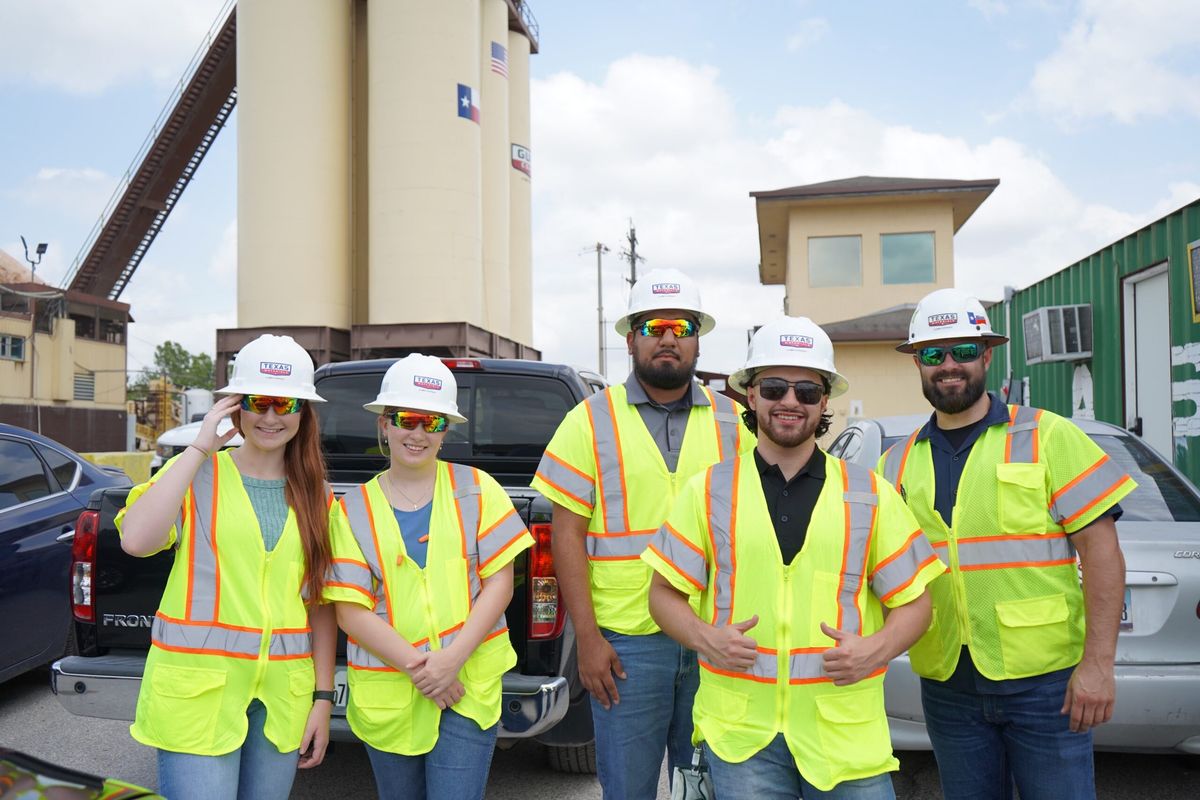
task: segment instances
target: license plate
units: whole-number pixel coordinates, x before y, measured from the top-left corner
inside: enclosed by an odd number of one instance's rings
[[[348,692],[347,673],[345,669],[338,668],[335,672],[333,689],[335,694],[334,706],[333,711],[344,715],[346,706],[348,699]]]
[[[1129,631],[1133,630],[1133,624],[1131,598],[1131,589],[1126,586],[1123,605],[1120,619],[1119,628],[1120,631]]]

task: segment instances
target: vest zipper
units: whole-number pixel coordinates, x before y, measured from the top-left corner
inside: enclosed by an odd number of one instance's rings
[[[269,661],[269,649],[273,622],[268,590],[268,580],[270,573],[270,568],[274,550],[265,553],[260,584],[261,602],[264,615],[264,625],[260,642],[260,651],[256,671],[255,685],[256,689],[260,686]]]
[[[778,698],[776,706],[776,731],[785,732],[785,724],[788,714],[788,688],[790,684],[790,662],[791,628],[790,623],[793,611],[792,565],[784,565],[783,570],[784,611],[778,627],[779,635],[777,641],[777,676]]]
[[[431,602],[427,577],[425,569],[421,569],[419,572],[428,628],[428,638],[431,650],[438,650],[442,649],[433,606]]]

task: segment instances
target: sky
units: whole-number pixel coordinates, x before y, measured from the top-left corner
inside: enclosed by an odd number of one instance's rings
[[[999,178],[1000,185],[955,237],[955,283],[987,299],[1000,299],[1004,285],[1027,286],[1200,196],[1200,3],[1169,0],[975,0],[907,3],[798,0],[529,0],[540,29],[540,53],[531,58],[534,288],[534,343],[546,359],[596,369],[596,241],[612,249],[602,263],[603,302],[608,330],[628,301],[627,266],[617,259],[629,223],[636,225],[644,269],[675,267],[693,276],[718,327],[702,341],[700,368],[731,372],[744,361],[747,329],[782,314],[783,288],[758,285],[757,225],[751,192],[862,175],[956,179]],[[64,277],[226,0],[0,0],[0,109],[0,249],[21,259],[20,236],[50,244],[37,276],[56,286]],[[236,111],[120,299],[132,305],[128,367],[150,366],[156,344],[172,339],[195,352],[215,352],[215,328],[236,326]],[[622,340],[611,331],[606,338],[610,380],[622,380],[628,367]],[[877,309],[847,309],[847,318]]]

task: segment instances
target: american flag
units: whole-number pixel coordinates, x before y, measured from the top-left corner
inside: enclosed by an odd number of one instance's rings
[[[496,73],[506,78],[508,77],[507,52],[505,47],[493,41],[491,44],[491,70]]]

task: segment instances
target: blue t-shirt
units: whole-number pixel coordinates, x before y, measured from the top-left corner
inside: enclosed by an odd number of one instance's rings
[[[432,500],[417,510],[409,511],[393,508],[396,520],[399,526],[407,555],[423,570],[426,565],[431,517],[433,503]]]

